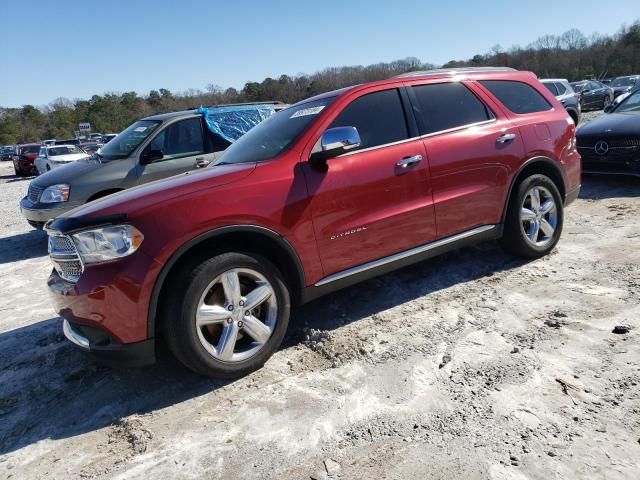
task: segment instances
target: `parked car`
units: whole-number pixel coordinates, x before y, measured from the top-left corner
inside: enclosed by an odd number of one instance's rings
[[[530,72],[484,68],[414,73],[325,93],[280,111],[235,142],[207,169],[130,189],[68,212],[46,225],[54,270],[47,281],[67,338],[81,348],[102,357],[143,364],[153,360],[156,337],[164,336],[176,358],[198,373],[218,377],[237,377],[259,368],[278,347],[285,334],[292,306],[385,272],[464,245],[497,238],[506,250],[529,259],[546,255],[556,246],[562,232],[564,207],[577,197],[580,185],[580,158],[575,148],[575,126],[560,103]]]
[[[104,134],[102,137],[102,143],[105,144],[107,143],[117,136],[117,134]]]
[[[55,145],[56,143],[56,139],[46,139],[48,140],[43,140],[42,143],[44,145]]]
[[[586,81],[572,82],[570,84],[574,91],[580,94],[580,102],[582,110],[596,110],[603,109],[613,101],[614,97],[614,89],[595,80],[584,80]]]
[[[16,147],[11,145],[12,146],[8,146],[0,147],[0,161],[9,161],[13,160],[13,158],[17,153]]]
[[[580,120],[581,114],[580,95],[575,93],[569,82],[565,79],[540,79],[541,83],[556,97],[565,108],[573,120],[576,125],[578,125]]]
[[[633,93],[616,106],[611,108],[608,115],[601,116],[578,129],[576,137],[578,147],[582,160],[583,168],[586,173],[622,174],[627,175],[640,176],[640,89],[635,89]]]
[[[20,203],[22,213],[33,227],[42,228],[44,222],[78,206],[110,194],[138,185],[206,166],[231,144],[233,140],[274,111],[273,103],[213,107],[205,112],[194,110],[156,115],[136,122],[103,147],[93,157],[77,162],[62,169],[52,171],[32,180],[27,195]],[[207,127],[208,123],[219,130],[215,133]],[[216,111],[221,118],[217,120]]]
[[[38,155],[42,144],[38,143],[34,143],[30,144],[18,145],[17,153],[13,158],[13,160],[15,175],[20,176],[24,176],[37,175],[37,170],[34,164],[34,162]]]
[[[78,138],[71,138],[67,139],[55,140],[52,145],[78,145],[82,141]]]
[[[51,145],[49,146],[42,146],[34,163],[39,174],[41,175],[58,167],[89,158],[89,155],[83,150],[77,146],[73,145]]]
[[[628,92],[638,83],[640,83],[640,75],[634,75],[630,76],[623,76],[615,78],[610,84],[613,89],[615,97]]]
[[[99,150],[103,145],[102,143],[92,142],[81,142],[78,146],[86,153],[90,155],[91,155]]]
[[[88,141],[92,141],[97,142],[102,141],[103,135],[102,133],[90,133],[86,139]]]
[[[612,103],[605,109],[605,113],[609,113],[614,110],[615,107],[634,92],[640,90],[640,82],[638,82],[632,89],[615,97],[614,102]]]

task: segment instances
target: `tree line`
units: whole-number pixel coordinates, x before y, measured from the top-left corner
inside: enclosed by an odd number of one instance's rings
[[[401,60],[364,66],[348,66],[327,68],[312,74],[282,75],[276,79],[268,77],[261,82],[247,82],[241,90],[230,88],[224,89],[214,84],[208,85],[205,90],[193,89],[178,93],[162,88],[141,96],[135,92],[96,94],[87,100],[59,98],[46,106],[25,105],[20,108],[0,108],[0,145],[31,142],[49,138],[71,138],[80,122],[90,122],[94,131],[116,134],[137,119],[153,114],[195,108],[199,106],[255,101],[278,100],[287,103],[293,103],[324,92],[348,86],[387,78],[411,71],[434,68],[434,64],[424,63],[412,56]],[[601,78],[640,73],[640,21],[636,20],[632,25],[622,27],[613,35],[594,34],[588,37],[575,28],[559,36],[545,35],[526,47],[514,46],[505,51],[497,44],[490,52],[464,60],[451,60],[441,67],[446,68],[470,66],[506,66],[535,72],[540,78],[557,77],[575,80],[594,77]]]

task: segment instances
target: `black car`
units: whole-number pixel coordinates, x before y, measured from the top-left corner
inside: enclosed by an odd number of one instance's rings
[[[570,84],[575,92],[579,93],[581,98],[581,104],[582,110],[596,109],[595,110],[603,109],[613,101],[614,97],[614,90],[610,87],[594,80],[585,80],[577,82],[573,82]]]
[[[620,174],[640,176],[640,90],[636,90],[616,106],[610,109],[610,113],[597,118],[589,123],[578,128],[576,135],[578,150],[582,158],[583,172],[588,173],[597,173]]]
[[[579,123],[581,115],[580,95],[574,92],[571,86],[566,79],[540,79],[541,83],[559,100],[573,120],[576,125]]]
[[[613,88],[615,97],[628,92],[637,84],[640,83],[640,75],[633,75],[631,76],[624,76],[618,77],[613,80],[610,85]]]

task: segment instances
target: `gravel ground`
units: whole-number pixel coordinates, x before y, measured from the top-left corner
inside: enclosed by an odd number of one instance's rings
[[[546,258],[524,263],[501,252],[493,242],[465,249],[378,278],[324,298],[297,311],[284,345],[261,371],[234,382],[210,381],[189,373],[166,355],[152,368],[118,371],[97,365],[65,342],[47,298],[45,281],[49,271],[44,234],[30,229],[16,207],[29,181],[14,178],[8,162],[0,166],[0,313],[0,478],[144,478],[148,480],[172,478],[351,479],[356,478],[419,479],[638,479],[640,471],[640,182],[634,179],[585,177],[581,197],[567,211],[564,235],[556,250]],[[612,333],[619,325],[631,327],[627,334]]]

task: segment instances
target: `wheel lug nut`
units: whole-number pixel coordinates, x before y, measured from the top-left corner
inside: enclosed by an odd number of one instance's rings
[[[233,305],[230,305],[227,307],[229,311],[233,311],[234,308]]]
[[[243,322],[241,321],[238,322],[238,327],[241,328],[243,327]]]
[[[249,311],[245,311],[245,316],[250,316],[251,312]]]
[[[230,324],[234,321],[230,318],[228,319],[227,319],[226,323],[229,324]]]
[[[239,306],[243,306],[244,305],[244,301],[242,300],[239,301]]]

